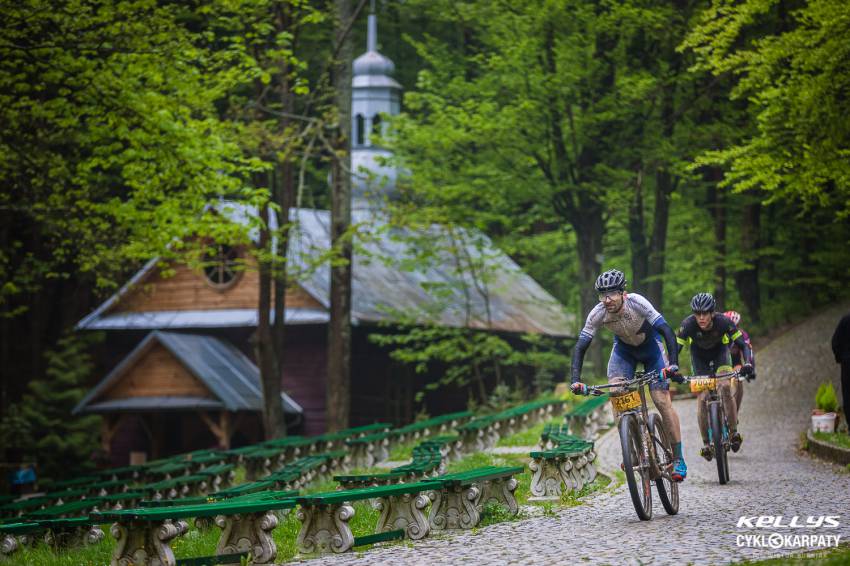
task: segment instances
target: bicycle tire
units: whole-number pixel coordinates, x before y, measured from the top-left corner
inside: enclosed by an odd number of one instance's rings
[[[674,458],[671,444],[663,425],[663,421],[660,415],[652,412],[649,416],[649,425],[650,435],[655,445],[655,452],[659,469],[662,470],[662,475],[666,472],[667,476],[661,476],[655,480],[658,495],[665,510],[670,515],[677,515],[679,507],[678,484],[672,480],[671,475]]]
[[[714,445],[715,457],[717,467],[719,482],[722,486],[729,481],[728,466],[728,458],[723,441],[722,420],[721,409],[719,403],[710,403],[710,425],[712,432],[712,441]]]
[[[640,464],[643,452],[642,447],[642,441],[637,421],[633,415],[626,414],[621,417],[620,424],[620,438],[623,457],[624,470],[631,497],[636,513],[641,520],[650,520],[652,516],[652,507],[651,488],[648,467]],[[636,478],[635,468],[636,464],[642,472],[638,472],[638,478]]]

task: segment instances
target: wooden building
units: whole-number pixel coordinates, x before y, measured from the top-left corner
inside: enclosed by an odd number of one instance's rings
[[[79,330],[105,330],[108,336],[99,362],[112,369],[77,407],[76,412],[104,415],[104,445],[116,463],[126,461],[130,451],[144,451],[151,457],[213,445],[232,446],[260,439],[259,399],[249,391],[259,390],[259,373],[255,365],[252,338],[256,330],[259,289],[257,270],[246,250],[224,247],[204,271],[174,262],[163,266],[153,258],[121,290],[78,323]],[[416,324],[474,328],[518,338],[523,332],[570,338],[574,322],[561,305],[483,235],[434,225],[417,233],[389,225],[379,203],[392,196],[396,173],[380,160],[389,153],[371,142],[371,134],[381,128],[380,115],[399,112],[400,85],[390,76],[394,64],[377,51],[377,26],[374,14],[369,15],[368,50],[353,63],[353,168],[379,174],[379,182],[370,185],[371,176],[354,175],[353,221],[363,227],[352,265],[352,425],[378,420],[405,423],[414,417],[414,396],[433,375],[419,375],[391,360],[390,353],[369,341],[370,332],[390,332],[399,315]],[[293,227],[288,243],[288,259],[294,282],[286,294],[286,344],[281,356],[283,401],[291,431],[317,435],[325,430],[325,388],[330,279],[329,264],[312,270],[310,263],[330,250],[330,212],[303,208],[289,211]],[[427,408],[433,414],[466,407],[467,398],[463,391],[444,391],[429,398]],[[216,208],[234,222],[246,223],[255,210],[231,201]],[[415,260],[425,249],[433,260],[426,266]],[[233,391],[240,388],[246,394],[240,399]],[[464,262],[475,270],[457,269]]]

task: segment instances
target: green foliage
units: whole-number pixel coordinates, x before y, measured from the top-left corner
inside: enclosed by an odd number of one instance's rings
[[[28,392],[20,404],[10,414],[15,416],[8,421],[5,417],[1,426],[3,435],[9,437],[9,443],[3,446],[17,448],[30,458],[37,460],[39,480],[67,478],[79,474],[92,467],[92,454],[99,446],[99,432],[100,420],[99,416],[71,417],[72,410],[85,394],[90,383],[93,365],[89,351],[89,347],[103,338],[98,332],[86,335],[69,335],[60,340],[55,350],[46,353],[47,367],[44,377],[29,382]],[[10,434],[14,429],[14,422],[18,419],[23,419],[27,426],[22,432],[23,436],[15,438]]]
[[[753,188],[769,191],[772,199],[799,200],[809,207],[829,209],[839,219],[846,219],[850,213],[850,127],[846,119],[850,106],[846,91],[850,82],[850,71],[844,63],[850,56],[850,46],[846,40],[850,29],[846,3],[841,0],[808,0],[789,12],[784,4],[775,0],[749,0],[742,2],[728,0],[713,3],[693,29],[684,46],[694,49],[700,56],[700,67],[709,69],[717,75],[732,73],[736,77],[735,98],[747,101],[757,133],[730,147],[708,153],[696,162],[723,164],[727,169],[727,184],[738,190]]]
[[[838,401],[836,393],[831,382],[825,382],[820,385],[816,393],[815,400],[816,408],[828,413],[837,411],[838,407]]]

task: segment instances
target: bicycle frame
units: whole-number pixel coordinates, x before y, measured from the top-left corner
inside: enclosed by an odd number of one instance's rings
[[[657,372],[647,372],[636,371],[633,379],[620,382],[589,387],[590,394],[597,395],[603,394],[602,389],[620,389],[625,393],[637,390],[639,394],[641,402],[640,406],[618,413],[618,424],[623,416],[629,414],[634,415],[638,423],[638,427],[641,432],[640,436],[642,445],[642,458],[641,467],[648,466],[650,479],[655,480],[663,476],[667,479],[672,480],[669,469],[666,473],[658,466],[658,458],[654,448],[658,438],[653,438],[649,428],[648,410],[646,398],[646,386],[657,380],[659,376]]]

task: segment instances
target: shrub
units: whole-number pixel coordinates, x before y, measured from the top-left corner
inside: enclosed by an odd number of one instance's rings
[[[831,412],[835,412],[838,408],[838,402],[836,393],[830,381],[820,385],[815,397],[816,408],[828,413]]]

